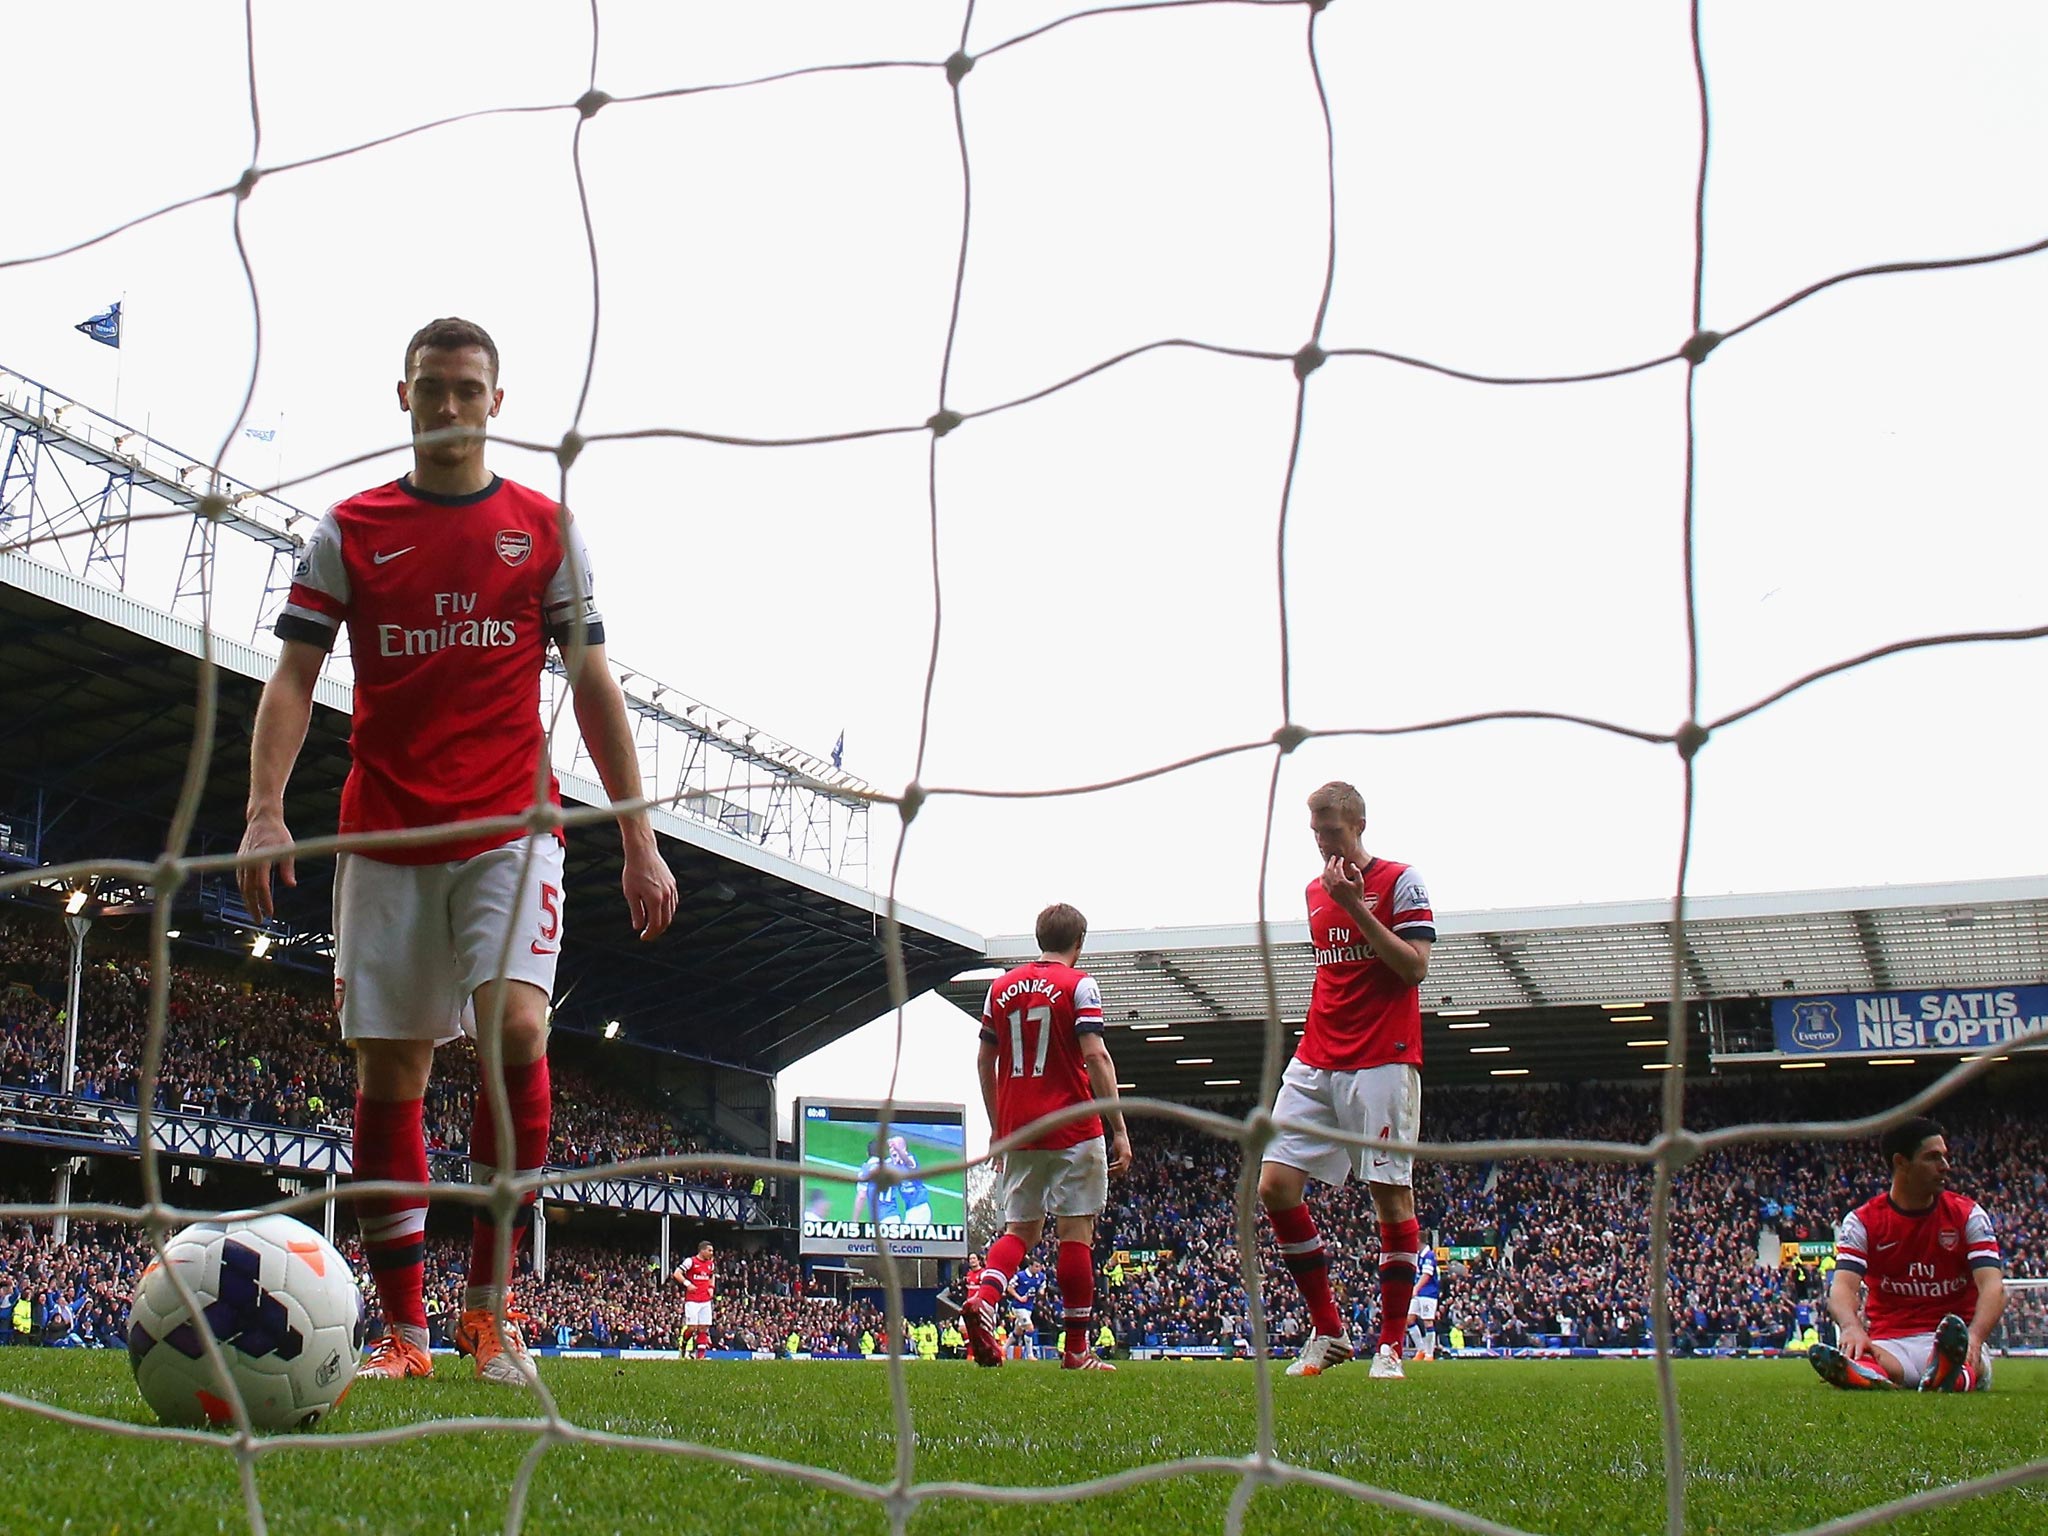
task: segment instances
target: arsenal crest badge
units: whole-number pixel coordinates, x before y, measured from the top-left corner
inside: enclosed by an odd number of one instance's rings
[[[496,536],[495,546],[497,554],[508,566],[517,567],[529,557],[532,547],[532,537],[528,532],[516,530],[501,530]]]
[[[1952,1251],[1958,1246],[1960,1234],[1954,1229],[1942,1229],[1938,1234],[1938,1243],[1943,1250]]]

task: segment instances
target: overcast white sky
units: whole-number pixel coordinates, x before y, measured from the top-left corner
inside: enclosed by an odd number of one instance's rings
[[[1295,391],[1287,365],[1165,351],[953,434],[940,445],[940,559],[947,601],[926,782],[996,788],[1082,783],[1270,733],[1281,722],[1274,538]],[[1683,717],[1681,368],[1562,389],[1488,389],[1370,360],[1337,359],[1313,378],[1288,543],[1296,720],[1313,726],[1392,724],[1502,706],[1571,710],[1666,730]],[[1594,370],[1669,352],[1687,334],[1697,125],[1684,3],[1333,5],[1317,25],[1336,127],[1339,258],[1325,345],[1372,346],[1492,373]],[[1818,664],[1920,633],[2041,623],[2048,543],[2040,460],[2048,257],[1843,285],[1725,346],[1699,377],[1698,561],[1704,712],[1729,710]],[[604,110],[583,142],[605,286],[589,433],[665,425],[773,437],[920,421],[934,411],[961,209],[949,92],[939,71],[879,70]],[[966,411],[1033,391],[1127,347],[1171,336],[1289,352],[1307,339],[1322,276],[1324,158],[1300,6],[1223,5],[1085,20],[982,60],[963,84],[975,216],[949,405]],[[593,544],[614,656],[816,751],[846,731],[846,767],[891,790],[910,778],[931,620],[923,438],[774,451],[656,442],[594,446],[573,469],[569,497]],[[1952,6],[1796,2],[1705,7],[1715,140],[1707,210],[1706,325],[1725,329],[1822,275],[1868,263],[1988,252],[2048,235],[2048,11],[2023,1]],[[255,421],[285,424],[276,449],[237,440],[228,468],[259,482],[404,441],[391,387],[407,333],[441,312],[482,320],[504,349],[504,436],[553,442],[571,420],[592,320],[566,113],[483,119],[261,182],[244,212],[265,322]],[[2048,863],[2038,792],[2048,648],[2039,643],[1917,654],[1822,684],[1715,739],[1702,756],[1694,890],[1761,890],[2024,873]],[[1370,847],[1418,863],[1445,910],[1647,896],[1669,889],[1679,826],[1675,755],[1568,727],[1503,724],[1393,741],[1310,744],[1284,771],[1272,901],[1289,918],[1309,869],[1299,798],[1332,775],[1366,791]],[[250,157],[239,4],[20,7],[0,67],[16,164],[0,226],[0,258],[43,252],[237,176]],[[1101,929],[1252,918],[1270,758],[1257,754],[1098,797],[1011,805],[935,800],[909,833],[901,891],[908,903],[987,933],[1021,932],[1048,899],[1075,900]],[[52,262],[0,272],[0,363],[110,409],[117,358],[70,328],[125,293],[120,414],[204,457],[233,420],[254,338],[222,201]],[[266,167],[472,108],[571,101],[587,83],[588,13],[572,4],[324,8],[256,6]],[[598,82],[614,96],[852,59],[943,59],[958,43],[959,3],[605,4]],[[1072,7],[983,2],[968,47],[977,53]],[[288,493],[313,508],[404,467],[397,452]],[[177,556],[138,531],[134,592],[167,605]],[[959,1016],[927,1004],[928,1057],[967,1083]],[[261,564],[223,567],[222,625],[246,631]],[[552,487],[552,461],[501,448],[500,471]]]

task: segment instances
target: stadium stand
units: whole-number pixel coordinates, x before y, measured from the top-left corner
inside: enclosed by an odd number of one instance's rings
[[[1426,1223],[1446,1251],[1443,1331],[1457,1323],[1472,1347],[1646,1347],[1648,1178],[1639,1168],[1511,1159],[1497,1164],[1426,1163],[1417,1186]],[[1681,1349],[1760,1350],[1781,1347],[1825,1289],[1828,1262],[1764,1263],[1772,1244],[1831,1238],[1834,1219],[1879,1186],[1875,1154],[1865,1143],[1792,1143],[1719,1153],[1691,1167],[1675,1192],[1673,1269]],[[1234,1224],[1235,1148],[1186,1130],[1141,1129],[1136,1166],[1115,1192],[1099,1242],[1104,1319],[1123,1346],[1237,1351],[1244,1336],[1245,1298]],[[673,1347],[681,1324],[681,1290],[664,1279],[650,1246],[623,1236],[587,1238],[551,1242],[546,1281],[523,1275],[516,1292],[541,1341],[567,1348]],[[54,1246],[46,1223],[11,1222],[0,1239],[0,1301],[30,1303],[14,1342],[118,1346],[126,1295],[147,1251],[127,1230],[78,1222],[66,1247]],[[2048,1278],[2048,1146],[2015,1094],[1982,1090],[1944,1107],[1961,1188],[1982,1199],[1999,1227],[2011,1276]],[[783,1353],[793,1333],[806,1353],[849,1353],[884,1330],[873,1300],[832,1297],[784,1252],[723,1249],[713,1348]],[[1633,1088],[1522,1088],[1439,1092],[1431,1104],[1432,1136],[1645,1137],[1657,1112],[1652,1091]],[[1705,1085],[1693,1094],[1694,1123],[1708,1126],[1765,1108],[1782,1115],[1847,1114],[1840,1087],[1743,1083]],[[1364,1327],[1375,1257],[1362,1189],[1331,1198],[1334,1278]],[[459,1237],[435,1237],[428,1276],[438,1318],[453,1316],[467,1251]],[[1305,1324],[1276,1285],[1275,1344],[1298,1343]],[[1057,1301],[1050,1290],[1039,1307],[1040,1336],[1051,1336]],[[1270,1281],[1280,1268],[1262,1233],[1261,1258]],[[2019,1307],[2035,1327],[2038,1296],[2028,1292]]]
[[[265,1125],[348,1128],[354,1096],[353,1060],[334,1034],[331,996],[318,978],[272,968],[253,980],[249,961],[237,965],[210,957],[173,968],[165,1053],[154,1103],[158,1108]],[[0,1084],[49,1090],[61,1075],[64,1030],[61,1010],[66,944],[53,923],[36,914],[0,911]],[[559,1167],[586,1167],[638,1157],[745,1150],[711,1128],[689,1124],[558,1058],[554,1160]],[[77,1065],[79,1098],[134,1105],[150,975],[142,953],[125,950],[86,967]],[[477,1062],[465,1041],[444,1052],[428,1106],[428,1138],[432,1148],[461,1149],[467,1145]],[[702,1172],[692,1181],[724,1187],[739,1176]]]
[[[1473,1347],[1646,1347],[1648,1175],[1633,1165],[1507,1162],[1424,1164],[1417,1178],[1423,1221],[1445,1253],[1442,1331],[1456,1324]],[[1827,1282],[1825,1256],[1777,1265],[1773,1243],[1826,1243],[1839,1216],[1878,1186],[1876,1159],[1861,1143],[1753,1144],[1713,1154],[1688,1168],[1675,1190],[1673,1272],[1681,1350],[1778,1348],[1814,1314]],[[261,1125],[346,1128],[353,1097],[352,1060],[332,1035],[330,1002],[320,977],[203,952],[174,966],[159,1107]],[[1125,1346],[1238,1351],[1247,1307],[1232,1207],[1238,1149],[1187,1130],[1140,1124],[1136,1166],[1116,1189],[1098,1240],[1103,1318]],[[126,1230],[73,1223],[68,1246],[54,1245],[48,1224],[12,1223],[0,1248],[0,1298],[9,1341],[114,1346],[144,1246]],[[519,1300],[543,1341],[571,1348],[673,1347],[680,1324],[680,1294],[663,1280],[651,1248],[612,1237],[551,1244],[546,1281],[524,1275]],[[1941,1108],[1957,1161],[1957,1184],[1992,1211],[2013,1277],[2048,1277],[2048,1138],[2010,1079],[1994,1079]],[[1654,1085],[1524,1085],[1431,1090],[1424,1133],[1433,1140],[1526,1137],[1644,1141],[1660,1119]],[[807,1353],[847,1353],[884,1330],[874,1304],[808,1292],[792,1256],[724,1251],[714,1348],[782,1352],[793,1334]],[[65,940],[48,914],[0,910],[0,1086],[49,1090],[62,1073]],[[688,1124],[622,1086],[562,1064],[553,1163],[570,1168],[667,1153],[742,1150],[710,1127]],[[150,971],[140,950],[110,934],[85,972],[78,1063],[79,1097],[132,1106]],[[1868,1111],[1866,1085],[1773,1077],[1695,1084],[1687,1116],[1697,1128],[1756,1118],[1844,1117]],[[1377,1251],[1361,1185],[1328,1200],[1334,1282],[1365,1328]],[[431,1144],[458,1152],[467,1142],[475,1056],[462,1046],[451,1051],[428,1112]],[[466,1250],[456,1238],[435,1239],[429,1289],[444,1308],[459,1295]],[[1306,1326],[1287,1286],[1273,1286],[1275,1344],[1297,1344]],[[2038,1327],[2039,1294],[2023,1293],[2016,1313]],[[1039,1305],[1040,1333],[1052,1334],[1056,1292]],[[1270,1278],[1280,1270],[1262,1229],[1261,1257]],[[751,1179],[711,1174],[692,1182],[751,1185]]]
[[[1635,1166],[1509,1160],[1496,1163],[1428,1163],[1418,1167],[1418,1205],[1426,1228],[1452,1256],[1444,1268],[1444,1333],[1457,1321],[1474,1347],[1647,1347],[1649,1175]],[[1681,1349],[1778,1347],[1822,1297],[1829,1261],[1760,1264],[1760,1250],[1774,1243],[1832,1240],[1835,1220],[1882,1186],[1877,1156],[1866,1142],[1748,1145],[1704,1158],[1684,1172],[1675,1191],[1672,1268]],[[1233,1201],[1236,1148],[1178,1128],[1140,1133],[1136,1165],[1113,1196],[1100,1240],[1105,1316],[1125,1344],[1234,1348],[1246,1324]],[[2048,1166],[2040,1123],[2019,1093],[1963,1094],[1940,1109],[1956,1161],[1955,1186],[1983,1202],[1997,1225],[2012,1277],[2048,1277]],[[1424,1133],[1433,1140],[1523,1137],[1644,1140],[1655,1133],[1658,1108],[1653,1088],[1582,1086],[1441,1090],[1428,1098]],[[1756,1118],[1843,1117],[1868,1112],[1851,1087],[1748,1080],[1698,1086],[1689,1097],[1691,1123],[1700,1128]],[[1363,1327],[1378,1256],[1364,1187],[1354,1184],[1326,1198],[1334,1283]],[[1262,1224],[1261,1246],[1278,1343],[1299,1342],[1304,1329]]]

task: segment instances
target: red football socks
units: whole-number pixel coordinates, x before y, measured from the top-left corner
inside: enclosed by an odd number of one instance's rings
[[[1063,1241],[1058,1244],[1056,1275],[1062,1304],[1062,1318],[1064,1330],[1064,1352],[1071,1357],[1088,1352],[1095,1278],[1092,1248],[1089,1243]]]
[[[1269,1210],[1269,1216],[1283,1261],[1293,1276],[1308,1307],[1314,1329],[1318,1334],[1341,1336],[1346,1332],[1331,1291],[1324,1245],[1306,1202],[1285,1210]]]
[[[1400,1351],[1404,1341],[1409,1311],[1415,1287],[1420,1237],[1419,1221],[1411,1218],[1397,1223],[1380,1222],[1380,1322],[1378,1342]]]
[[[551,1111],[551,1076],[545,1055],[535,1062],[504,1067],[505,1090],[513,1128],[514,1171],[521,1176],[537,1172],[545,1165],[549,1142]],[[470,1143],[472,1183],[488,1182],[503,1165],[497,1155],[496,1124],[490,1105],[488,1074],[479,1069],[480,1088],[475,1101]],[[468,1284],[473,1287],[495,1287],[504,1283],[496,1274],[497,1226],[486,1210],[479,1208],[475,1217]],[[534,1193],[526,1194],[515,1217],[508,1262],[515,1273],[522,1237],[531,1223]]]
[[[360,1199],[355,1203],[362,1240],[386,1327],[427,1327],[424,1288],[426,1195],[418,1194]],[[394,1101],[367,1100],[357,1096],[353,1138],[353,1177],[359,1181],[399,1180],[425,1183],[428,1177],[422,1100]]]
[[[982,1279],[975,1297],[994,1305],[1000,1304],[1028,1251],[1025,1243],[1013,1234],[1006,1232],[990,1246]]]

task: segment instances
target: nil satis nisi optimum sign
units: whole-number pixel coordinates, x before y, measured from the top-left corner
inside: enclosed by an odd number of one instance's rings
[[[1775,1041],[1778,1051],[1793,1056],[1864,1056],[1900,1053],[1969,1053],[2048,1039],[2048,986],[2007,987],[1884,992],[1773,999],[1772,1007]]]

